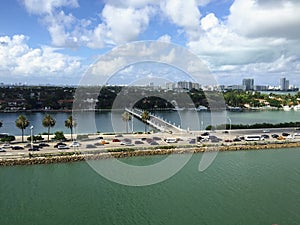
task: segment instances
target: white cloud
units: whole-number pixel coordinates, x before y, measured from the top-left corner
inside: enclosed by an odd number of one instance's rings
[[[161,2],[161,9],[171,21],[173,23],[185,29],[189,36],[190,35],[199,29],[200,21],[201,14],[198,8],[198,3],[194,0],[188,0],[184,1],[180,0],[174,0],[170,1],[166,0]]]
[[[30,13],[37,14],[51,14],[56,8],[65,7],[78,7],[79,5],[77,1],[78,0],[22,0],[23,3],[26,8]]]
[[[232,5],[230,9],[230,14],[228,18],[228,26],[236,32],[249,37],[281,37],[290,39],[291,38],[296,39],[300,38],[300,13],[299,15],[300,7],[300,1],[291,0],[287,1],[279,0],[273,1],[251,0],[236,0]]]
[[[164,35],[160,37],[159,36],[158,41],[166,42],[167,43],[171,43],[171,36],[169,35]]]
[[[35,76],[44,77],[59,76],[63,75],[68,76],[72,76],[73,74],[77,74],[79,69],[81,68],[81,64],[79,58],[75,57],[68,56],[58,52],[57,49],[45,46],[41,48],[30,48],[27,43],[28,38],[23,35],[15,35],[12,37],[4,36],[0,38],[0,71],[6,74],[13,76]]]
[[[118,8],[114,6],[110,5],[106,5],[102,12],[102,16],[107,28],[108,33],[107,36],[114,41],[119,44],[124,43],[135,40],[147,27],[149,23],[149,20],[151,12],[151,7],[145,7],[141,9],[127,8]]]

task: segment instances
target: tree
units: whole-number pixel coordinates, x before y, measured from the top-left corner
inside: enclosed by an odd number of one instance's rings
[[[25,129],[29,126],[30,122],[28,120],[24,115],[20,115],[16,121],[15,120],[16,126],[17,127],[22,130],[22,142],[24,142],[24,129]]]
[[[73,118],[71,114],[65,122],[65,127],[69,128],[71,133],[71,140],[73,140],[73,129],[76,125],[75,120],[74,122]]]
[[[122,119],[125,123],[126,131],[127,134],[128,132],[128,121],[129,121],[133,118],[131,116],[128,112],[124,112],[122,115]]]
[[[44,118],[42,122],[42,125],[46,128],[48,128],[48,141],[49,143],[50,128],[54,126],[55,126],[56,122],[55,119],[53,119],[48,113]]]
[[[147,111],[143,111],[141,115],[141,118],[142,120],[145,124],[145,134],[147,130],[147,120],[151,119],[150,118],[149,112]]]

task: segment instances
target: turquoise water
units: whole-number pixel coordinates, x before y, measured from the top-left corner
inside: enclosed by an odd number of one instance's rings
[[[186,224],[227,225],[270,225],[274,224],[283,225],[293,225],[300,224],[300,149],[281,149],[279,150],[224,152],[220,153],[210,167],[203,172],[198,172],[197,168],[202,154],[196,154],[181,171],[171,178],[159,184],[143,187],[129,187],[110,182],[99,175],[84,162],[65,164],[5,167],[0,167],[0,220],[1,225],[61,224],[66,225],[84,224],[131,225],[157,225],[161,224],[180,225]],[[151,156],[122,159],[131,164],[142,165],[157,161],[164,156]]]

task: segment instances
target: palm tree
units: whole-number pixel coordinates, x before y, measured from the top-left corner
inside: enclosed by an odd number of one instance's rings
[[[24,129],[25,129],[29,126],[30,122],[28,120],[24,115],[20,115],[16,121],[15,120],[16,126],[17,127],[22,130],[22,142],[24,142]]]
[[[48,141],[49,143],[50,128],[54,126],[55,126],[56,122],[55,119],[53,119],[48,113],[44,118],[42,122],[42,125],[46,128],[48,128]]]
[[[71,132],[71,140],[73,140],[73,129],[76,125],[75,120],[74,122],[73,118],[71,114],[65,122],[65,127],[69,128]]]
[[[142,120],[145,124],[145,134],[147,130],[146,131],[147,127],[147,120],[151,119],[150,118],[149,112],[147,111],[143,111],[141,115],[141,118]]]
[[[122,119],[125,123],[126,129],[126,133],[128,133],[128,121],[129,121],[133,118],[131,116],[128,112],[124,112],[122,115]]]

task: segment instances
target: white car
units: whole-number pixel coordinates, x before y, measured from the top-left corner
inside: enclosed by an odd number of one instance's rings
[[[78,142],[75,141],[71,143],[70,146],[71,147],[80,147],[82,145]]]
[[[64,145],[58,145],[58,149],[61,150],[65,149],[69,149],[69,147]]]
[[[2,145],[2,148],[10,148],[11,147],[10,144],[9,144],[6,143]]]
[[[0,148],[0,152],[7,152],[2,148]]]

